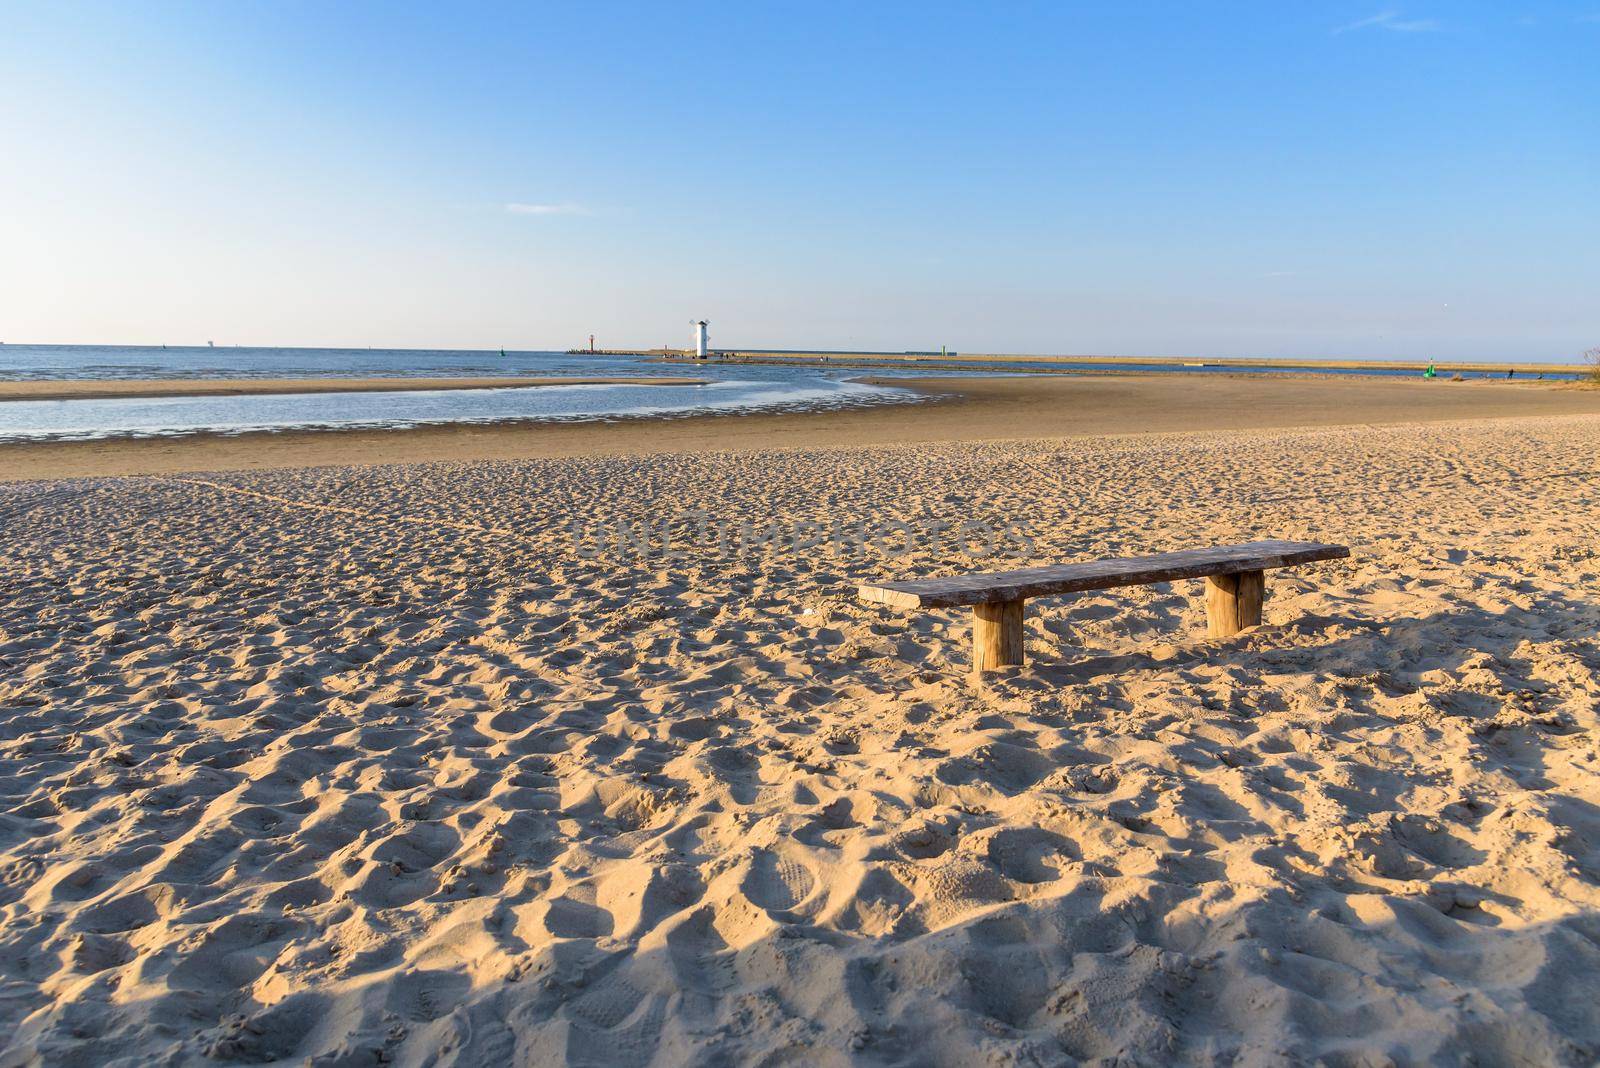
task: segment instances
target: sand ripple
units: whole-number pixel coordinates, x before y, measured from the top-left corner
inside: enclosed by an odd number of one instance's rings
[[[1600,419],[1578,418],[1406,428],[319,470],[28,484],[0,496],[0,1063],[673,1064],[1593,1063],[1600,1054]],[[854,603],[856,579],[995,566],[963,548],[692,544],[694,508],[716,517],[826,524],[886,514],[911,524],[1026,521],[1040,561],[1272,536],[1347,541],[1353,559],[1273,576],[1264,627],[1236,641],[1209,644],[1192,582],[1032,603],[1028,671],[973,687],[961,613],[906,616]],[[590,553],[568,524],[670,523],[677,557]]]

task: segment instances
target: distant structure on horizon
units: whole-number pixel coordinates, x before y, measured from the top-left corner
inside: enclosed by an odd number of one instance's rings
[[[696,359],[703,360],[707,358],[708,350],[708,321],[702,319],[693,322],[695,329],[695,347]]]

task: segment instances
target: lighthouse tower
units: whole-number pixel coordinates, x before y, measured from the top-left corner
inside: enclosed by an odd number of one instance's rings
[[[693,322],[694,328],[696,360],[706,360],[708,351],[708,320],[697,320]]]

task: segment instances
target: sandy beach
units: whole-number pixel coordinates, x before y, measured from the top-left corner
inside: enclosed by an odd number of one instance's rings
[[[0,1068],[1600,1068],[1600,275],[1594,194],[1600,0],[1489,4],[748,4],[68,4],[23,0],[4,9],[0,256]]]
[[[642,455],[689,452],[970,441],[1374,424],[1600,412],[1600,390],[1544,383],[1458,382],[1346,376],[1212,374],[1189,376],[1156,373],[1107,376],[900,378],[869,376],[865,380],[910,389],[928,398],[921,404],[800,413],[758,413],[597,422],[432,426],[401,430],[302,431],[54,443],[0,444],[0,480],[419,462]],[[124,383],[123,388],[170,388],[170,383]],[[326,379],[294,382],[328,384]]]
[[[7,476],[160,469],[159,476],[22,481],[0,488],[0,1044],[0,1064],[636,1065],[1594,1064],[1600,1049],[1600,486],[1600,394],[1524,387],[1150,378],[1065,380],[1018,400],[1015,382],[966,383],[964,398],[906,410],[573,427],[94,446],[4,450]],[[1235,639],[1206,641],[1197,581],[1030,602],[1026,668],[972,682],[965,612],[903,613],[857,603],[854,583],[1243,541],[1263,536],[1348,543],[1351,559],[1271,574],[1264,626]],[[187,464],[233,467],[253,448],[290,469],[181,475]],[[941,534],[967,519],[995,532],[982,544]]]

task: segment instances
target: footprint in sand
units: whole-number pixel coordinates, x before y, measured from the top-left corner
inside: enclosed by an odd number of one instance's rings
[[[543,925],[550,935],[557,938],[577,938],[596,939],[606,937],[612,933],[614,921],[610,913],[592,903],[569,897],[558,897],[549,901],[547,910],[543,917]]]
[[[759,907],[770,912],[790,910],[809,898],[818,882],[811,869],[798,860],[767,849],[756,849],[740,888],[747,898]]]
[[[461,973],[437,970],[406,971],[396,977],[390,986],[384,1002],[388,1010],[409,1021],[423,1023],[435,1021],[449,1014],[462,1004],[471,988],[470,977]]]
[[[568,1003],[568,1011],[580,1020],[594,1027],[608,1030],[616,1028],[629,1018],[645,999],[647,995],[614,971]]]
[[[125,940],[112,936],[90,933],[79,933],[73,937],[64,955],[64,964],[74,972],[85,975],[97,973],[126,963],[133,959],[133,950]]]
[[[304,930],[301,923],[264,914],[242,914],[229,917],[203,932],[194,948],[187,948],[168,976],[168,984],[173,987],[216,993],[247,988],[267,971],[284,947]]]
[[[114,870],[101,860],[93,860],[77,865],[68,867],[63,875],[51,884],[49,890],[50,900],[58,903],[85,900],[97,896],[127,873],[121,866]]]
[[[132,931],[175,914],[174,894],[170,887],[146,887],[85,910],[80,915],[78,925],[89,932],[110,934]]]
[[[926,817],[912,820],[893,836],[892,843],[901,854],[912,860],[924,860],[940,856],[949,851],[958,839],[959,823],[954,816],[946,815],[939,817]]]
[[[193,884],[207,882],[209,878],[238,848],[245,840],[244,834],[222,827],[200,831],[194,838],[172,850],[164,861],[156,866],[155,877],[161,881],[174,884]]]
[[[1061,877],[1064,866],[1078,858],[1078,852],[1069,839],[1052,831],[1041,828],[1012,828],[999,830],[987,838],[987,855],[1005,878],[1020,883],[1035,884],[1053,881]]]
[[[667,864],[642,871],[630,868],[598,884],[596,894],[596,906],[613,916],[612,936],[620,938],[638,938],[653,929],[666,918],[698,903],[706,891],[700,873],[687,865]]]

